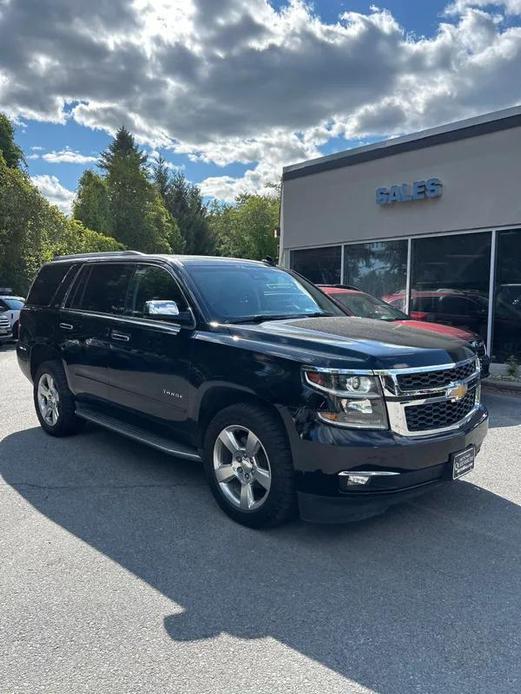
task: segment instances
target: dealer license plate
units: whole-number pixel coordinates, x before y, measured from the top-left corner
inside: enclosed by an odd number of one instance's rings
[[[471,471],[474,467],[475,459],[475,450],[474,446],[470,446],[470,447],[453,455],[452,459],[453,479],[457,479]]]

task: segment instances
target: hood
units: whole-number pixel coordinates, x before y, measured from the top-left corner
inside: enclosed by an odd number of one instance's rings
[[[466,341],[456,337],[409,326],[410,321],[396,322],[386,322],[372,319],[347,317],[324,317],[269,321],[258,324],[246,324],[221,326],[222,341],[214,332],[212,340],[230,342],[238,346],[296,360],[311,366],[327,366],[333,368],[371,369],[406,368],[447,364],[470,358],[475,355],[466,345]]]

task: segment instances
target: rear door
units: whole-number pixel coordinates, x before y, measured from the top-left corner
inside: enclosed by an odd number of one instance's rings
[[[61,310],[58,324],[59,338],[66,367],[70,388],[78,397],[108,399],[108,391],[111,330],[117,317],[124,314],[128,288],[133,269],[131,264],[101,262],[84,265],[78,275],[64,306]]]
[[[112,324],[111,343],[110,400],[144,414],[158,417],[172,424],[186,421],[188,409],[191,330],[176,323],[145,314],[145,302],[152,300],[175,300],[180,310],[186,310],[188,305],[177,281],[166,267],[149,264],[138,264],[130,284],[126,316]]]

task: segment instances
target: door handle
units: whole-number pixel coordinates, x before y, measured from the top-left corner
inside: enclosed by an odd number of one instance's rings
[[[128,334],[118,332],[113,330],[112,332],[111,330],[111,335],[112,339],[119,341],[125,342],[129,342],[130,340],[130,335]]]
[[[59,327],[65,330],[69,330],[67,331],[73,330],[73,325],[68,323],[60,322],[59,325]]]

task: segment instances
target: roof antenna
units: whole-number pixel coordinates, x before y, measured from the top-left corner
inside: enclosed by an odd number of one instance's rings
[[[269,256],[266,256],[263,260],[263,262],[271,266],[276,266],[276,263],[273,257]]]

